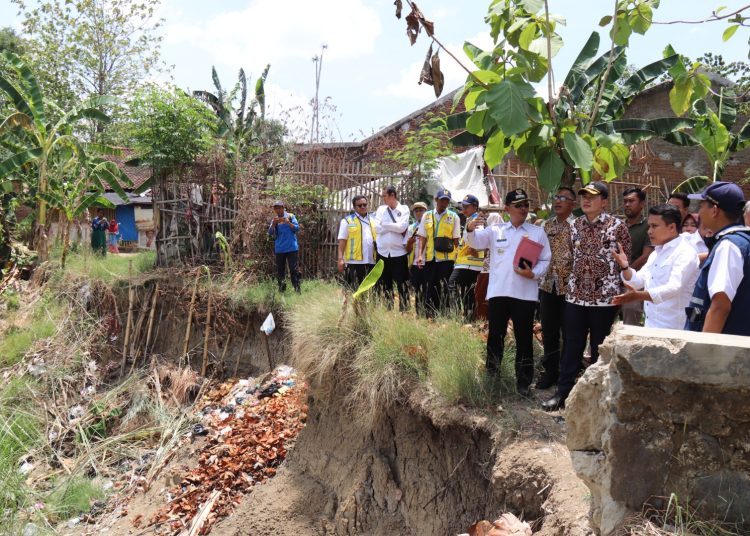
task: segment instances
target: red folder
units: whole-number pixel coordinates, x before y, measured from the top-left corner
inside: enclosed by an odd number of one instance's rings
[[[531,262],[532,269],[536,265],[544,246],[542,244],[532,240],[525,236],[522,237],[515,254],[513,264],[514,267],[519,266],[519,262],[521,258],[525,259]]]

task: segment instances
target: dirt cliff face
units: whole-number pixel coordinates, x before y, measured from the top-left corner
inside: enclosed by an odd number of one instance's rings
[[[472,415],[460,409],[437,409],[429,398],[415,393],[408,402],[385,409],[366,426],[350,412],[341,396],[334,394],[325,400],[311,397],[308,423],[283,469],[274,480],[255,489],[232,517],[216,527],[213,533],[223,535],[258,534],[413,535],[460,534],[479,519],[494,519],[507,510],[532,523],[536,534],[559,535],[588,535],[586,488],[573,474],[568,455],[561,443],[532,439],[510,439],[490,418]]]

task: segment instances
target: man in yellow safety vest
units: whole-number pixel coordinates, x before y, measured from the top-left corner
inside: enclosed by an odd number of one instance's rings
[[[446,311],[448,303],[448,281],[453,270],[460,236],[460,221],[457,213],[448,208],[451,198],[451,193],[446,189],[440,189],[435,196],[435,208],[425,213],[420,223],[417,235],[422,238],[417,261],[417,266],[425,270],[425,274],[427,281],[426,311],[428,316],[434,317],[438,311]]]
[[[485,255],[484,250],[476,250],[471,248],[463,238],[459,243],[456,262],[448,283],[449,290],[455,306],[461,313],[467,322],[473,321],[475,307],[474,290],[478,275],[482,269]],[[466,218],[466,225],[478,217],[479,200],[476,196],[469,194],[462,201],[462,212]]]
[[[338,271],[342,274],[345,270],[345,280],[350,289],[356,289],[370,270],[374,267],[376,253],[374,244],[377,236],[375,228],[375,223],[368,212],[368,202],[366,196],[354,196],[352,203],[355,210],[340,221],[338,236]]]

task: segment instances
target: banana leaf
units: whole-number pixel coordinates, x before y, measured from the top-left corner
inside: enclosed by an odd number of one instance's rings
[[[357,290],[353,293],[352,297],[355,301],[360,296],[372,288],[377,282],[383,273],[384,265],[383,261],[381,258],[367,275],[359,286]]]

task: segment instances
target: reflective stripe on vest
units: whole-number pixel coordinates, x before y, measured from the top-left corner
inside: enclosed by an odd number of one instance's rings
[[[717,233],[718,240],[702,267],[691,298],[689,305],[686,309],[687,319],[685,329],[693,331],[702,331],[704,326],[705,318],[712,301],[708,288],[708,276],[716,249],[721,241],[729,240],[739,248],[743,257],[743,278],[732,301],[731,309],[721,333],[728,334],[750,336],[750,322],[747,317],[750,306],[750,228],[739,226],[732,226]]]
[[[347,243],[344,254],[344,261],[363,261],[363,242],[364,236],[361,219],[354,213],[344,218],[347,223],[348,231]],[[374,242],[376,238],[376,233],[372,223],[372,219],[368,217],[368,221]],[[370,261],[375,262],[374,247],[373,250],[373,257]]]
[[[464,265],[482,267],[484,262],[485,252],[484,250],[477,251],[469,247],[464,241],[463,236],[459,242],[459,246],[457,252],[456,265]],[[480,215],[476,211],[471,217],[467,218],[466,223],[467,224]],[[472,252],[476,253],[476,256],[469,254]]]
[[[415,252],[419,246],[418,240],[415,240],[413,244],[412,250],[408,254],[408,265],[411,269],[414,263]],[[419,226],[419,222],[414,222],[409,226],[408,231],[408,237],[416,237],[416,231]]]
[[[423,219],[425,223],[426,242],[425,253],[425,261],[428,262],[434,260],[441,261],[452,260],[456,260],[456,248],[450,253],[435,252],[434,247],[434,239],[437,237],[452,238],[453,234],[454,222],[458,219],[458,215],[452,210],[446,209],[439,221],[437,229],[435,227],[435,219],[434,210],[430,210],[424,214]]]

